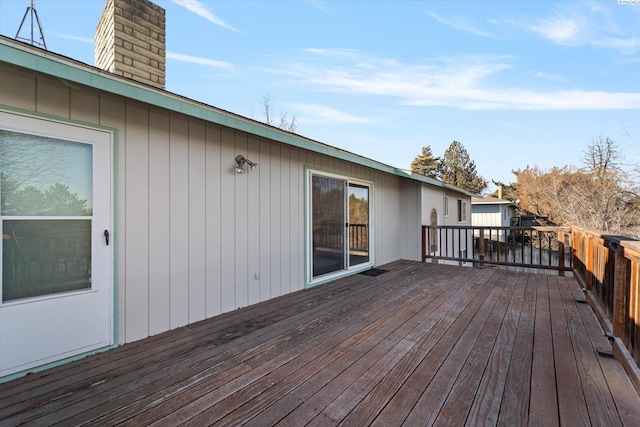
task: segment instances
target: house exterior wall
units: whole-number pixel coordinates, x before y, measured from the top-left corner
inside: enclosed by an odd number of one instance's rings
[[[431,186],[427,184],[422,184],[421,191],[421,225],[431,225],[431,213],[434,208],[438,215],[438,225],[455,226],[469,226],[471,223],[471,197],[461,193],[444,188],[439,188]],[[448,236],[438,235],[439,244],[436,254],[442,256],[453,256],[458,257],[462,251],[467,250],[471,251],[472,240],[470,234],[465,238],[460,238],[459,234],[453,230],[448,230]],[[466,205],[466,221],[458,221],[458,217],[457,204],[458,200],[463,200]],[[444,254],[444,242],[446,241],[448,254]],[[440,261],[444,263],[455,263],[450,261]],[[448,209],[444,206],[448,202]]]
[[[376,266],[401,258],[418,260],[420,256],[420,183],[373,169],[139,102],[8,65],[0,65],[0,105],[45,114],[56,118],[116,128],[116,228],[113,238],[116,249],[117,318],[119,343],[131,342],[245,306],[302,289],[305,285],[305,166],[373,181],[375,245],[374,253]],[[234,173],[234,157],[240,153],[259,164],[258,168],[241,175]]]

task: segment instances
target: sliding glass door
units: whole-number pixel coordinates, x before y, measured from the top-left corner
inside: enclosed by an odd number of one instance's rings
[[[370,230],[369,229],[369,186],[350,183],[348,185],[348,198],[349,220],[348,224],[349,244],[349,265],[353,266],[368,263],[370,260],[369,237]]]
[[[370,249],[371,232],[370,225],[370,183],[356,181],[340,176],[310,172],[309,182],[310,244],[309,250],[310,254],[311,274],[310,281],[325,276],[348,270],[353,267],[371,264]]]

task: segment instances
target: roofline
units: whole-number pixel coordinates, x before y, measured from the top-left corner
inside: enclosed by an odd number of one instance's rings
[[[471,202],[472,204],[477,205],[491,204],[502,205],[508,205],[518,209],[518,205],[515,203],[506,199],[501,199],[493,198],[487,199],[481,196],[473,196]]]
[[[499,201],[493,200],[486,200],[488,201],[480,200],[472,200],[472,203],[477,204],[514,204],[514,203],[508,200]],[[476,198],[475,195],[474,198]]]
[[[9,64],[83,85],[108,93],[117,95],[196,118],[242,131],[313,152],[326,155],[397,176],[422,182],[468,195],[473,197],[477,195],[455,186],[382,163],[294,133],[283,130],[170,92],[128,79],[64,56],[0,35],[0,61]]]

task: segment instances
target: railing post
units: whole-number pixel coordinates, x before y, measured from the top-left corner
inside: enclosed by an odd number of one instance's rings
[[[590,235],[586,237],[587,241],[587,253],[583,256],[586,256],[586,259],[584,263],[586,268],[585,275],[584,280],[585,278],[585,288],[588,290],[592,290],[593,281],[594,273],[593,275],[594,259],[594,244],[593,239]]]
[[[558,258],[559,276],[564,276],[565,274],[564,270],[565,264],[565,255],[564,257],[565,247],[564,243],[565,239],[565,234],[563,229],[558,232]],[[549,249],[551,252],[551,247]]]
[[[614,260],[613,297],[613,311],[612,316],[613,334],[618,337],[624,337],[625,321],[625,311],[627,292],[627,285],[626,281],[627,275],[627,263],[624,254],[624,247],[617,244],[615,246]]]
[[[427,253],[427,237],[426,235],[427,231],[427,227],[423,225],[422,228],[422,257],[421,261],[426,263]]]
[[[478,252],[479,260],[482,261],[485,259],[485,238],[484,240],[485,229],[481,227],[479,230],[479,247]]]

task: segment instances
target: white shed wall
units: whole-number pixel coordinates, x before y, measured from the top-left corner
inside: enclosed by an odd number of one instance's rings
[[[468,226],[471,224],[471,200],[470,196],[447,189],[434,187],[427,184],[422,184],[421,193],[421,198],[422,210],[421,217],[422,225],[431,225],[431,211],[435,208],[438,214],[438,225],[457,226],[457,225]],[[453,256],[458,257],[461,251],[465,249],[469,251],[469,256],[472,249],[471,233],[465,239],[464,232],[461,233],[456,230],[449,230],[447,235],[439,235],[438,251],[435,254],[442,256]],[[466,202],[466,216],[467,220],[463,222],[458,221],[458,217],[457,204],[460,199]],[[444,215],[447,211],[444,206],[448,199],[448,215]],[[445,245],[448,249],[448,254],[443,253]],[[444,263],[456,263],[452,261],[440,261]]]

